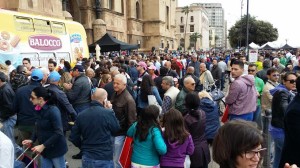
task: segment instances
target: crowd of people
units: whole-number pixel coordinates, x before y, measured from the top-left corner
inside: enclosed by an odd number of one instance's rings
[[[288,164],[299,164],[300,145],[296,142],[300,141],[300,104],[300,62],[299,53],[292,53],[286,51],[260,53],[257,62],[248,63],[244,54],[227,52],[213,53],[197,52],[189,54],[173,52],[158,55],[153,54],[145,55],[138,54],[114,56],[101,56],[97,61],[95,57],[78,59],[76,65],[72,66],[68,61],[61,59],[59,63],[52,59],[48,60],[48,67],[32,67],[30,58],[24,58],[21,65],[14,67],[8,59],[0,72],[0,119],[2,126],[0,136],[0,150],[14,150],[10,153],[11,159],[4,159],[0,153],[0,164],[12,167],[14,159],[23,152],[22,146],[31,146],[31,151],[36,154],[40,154],[40,164],[42,168],[65,168],[66,164],[64,155],[68,152],[67,145],[67,139],[81,150],[72,159],[82,159],[82,168],[95,167],[120,168],[119,158],[126,137],[133,137],[133,150],[131,161],[131,168],[157,168],[185,167],[189,161],[191,168],[207,168],[212,159],[219,164],[221,168],[231,168],[258,167],[261,163],[264,151],[262,132],[263,126],[262,116],[266,115],[265,110],[272,110],[272,118],[269,130],[274,142],[274,149],[273,168],[292,167]],[[221,127],[219,105],[211,91],[218,90],[226,92],[224,100],[228,110],[228,122]],[[10,143],[11,148],[1,148],[4,143]],[[14,134],[15,125],[19,134]],[[66,131],[70,131],[70,136],[66,137]],[[210,145],[213,149],[211,155]]]

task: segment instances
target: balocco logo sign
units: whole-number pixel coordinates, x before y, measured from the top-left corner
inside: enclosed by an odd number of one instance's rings
[[[62,41],[58,38],[53,36],[45,35],[32,35],[34,36],[30,36],[28,40],[29,46],[35,49],[42,50],[54,50],[62,48]]]

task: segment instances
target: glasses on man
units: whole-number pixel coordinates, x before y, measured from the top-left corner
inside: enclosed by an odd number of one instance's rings
[[[293,84],[297,81],[295,80],[286,80],[288,81],[292,84]]]
[[[264,156],[266,149],[267,148],[261,148],[263,149],[249,151],[245,152],[245,157],[248,159],[252,159],[256,155],[260,158],[262,157],[260,156]]]
[[[253,70],[249,69],[248,72],[255,72],[255,70]]]
[[[271,76],[275,77],[279,77],[281,75],[279,74],[274,74]]]

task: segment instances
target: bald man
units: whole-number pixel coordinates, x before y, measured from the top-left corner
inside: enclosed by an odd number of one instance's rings
[[[172,70],[171,67],[171,62],[170,61],[166,61],[164,65],[164,68],[165,66],[168,70],[166,77],[167,76],[172,76],[174,78],[178,78],[179,80],[179,77],[177,73],[175,72],[177,71]]]
[[[190,92],[193,92],[195,89],[195,81],[191,76],[187,76],[184,80],[183,82],[184,86],[182,90],[181,90],[177,96],[175,104],[175,108],[178,110],[184,115],[186,114],[186,110],[184,109],[186,109],[184,103],[185,105],[185,99],[186,95]]]
[[[77,147],[81,149],[82,153],[82,167],[96,167],[101,164],[102,166],[109,167],[113,167],[113,152],[112,143],[111,139],[113,134],[117,133],[119,131],[120,127],[118,120],[116,117],[111,104],[107,99],[107,93],[104,89],[100,88],[95,88],[91,96],[91,106],[87,109],[81,112],[78,116],[74,126],[73,126],[71,134],[69,140]]]
[[[186,73],[184,77],[182,78],[180,84],[182,88],[184,84],[183,83],[184,79],[188,76],[190,76],[194,79],[195,83],[195,91],[198,92],[202,91],[199,78],[198,77],[194,75],[195,68],[191,66],[189,66],[186,71]]]

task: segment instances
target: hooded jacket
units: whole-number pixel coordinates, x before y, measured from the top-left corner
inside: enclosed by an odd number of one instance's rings
[[[179,144],[178,141],[173,143],[166,139],[165,138],[165,142],[167,146],[167,153],[160,158],[160,165],[162,166],[173,167],[177,167],[179,166],[184,167],[184,163],[185,161],[186,155],[192,155],[194,151],[194,145],[191,134],[189,135],[183,144]]]
[[[228,94],[225,99],[225,103],[229,105],[229,114],[240,115],[247,114],[255,111],[256,110],[257,92],[255,87],[254,76],[250,75],[242,75],[234,80],[232,84],[230,86]]]
[[[214,139],[215,136],[220,126],[220,123],[218,110],[218,106],[215,102],[210,99],[206,97],[200,100],[200,108],[205,112],[206,116],[206,124],[205,133],[206,139]]]

